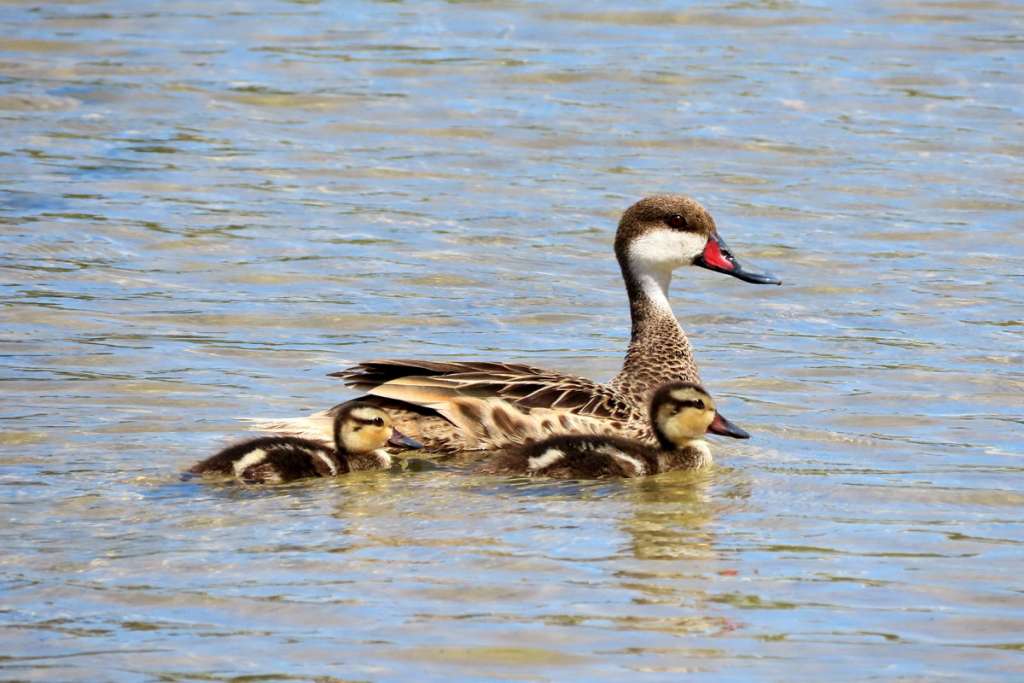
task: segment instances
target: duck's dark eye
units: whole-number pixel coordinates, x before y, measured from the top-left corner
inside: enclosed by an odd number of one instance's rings
[[[379,427],[380,427],[384,425],[384,421],[382,417],[377,417],[373,419],[374,426],[375,425]]]
[[[671,228],[675,230],[682,230],[684,231],[689,229],[688,223],[685,217],[680,214],[673,214],[668,216],[664,219],[665,223]]]

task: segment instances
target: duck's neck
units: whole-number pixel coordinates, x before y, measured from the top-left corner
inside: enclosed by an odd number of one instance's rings
[[[631,320],[631,339],[622,370],[612,381],[612,386],[621,392],[629,394],[641,405],[645,404],[651,392],[663,383],[676,380],[699,383],[699,377],[689,341],[673,313],[667,296],[673,271],[670,267],[637,270],[624,263],[622,269],[630,304]]]

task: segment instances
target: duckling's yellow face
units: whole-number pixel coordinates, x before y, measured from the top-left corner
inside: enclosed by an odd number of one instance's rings
[[[658,429],[672,443],[679,447],[690,441],[703,437],[716,417],[716,407],[710,396],[694,387],[685,386],[671,390],[658,408],[656,414],[656,424]]]
[[[356,406],[342,420],[339,437],[346,452],[354,454],[365,453],[376,450],[385,446],[392,435],[393,428],[390,416],[384,411],[371,406]]]

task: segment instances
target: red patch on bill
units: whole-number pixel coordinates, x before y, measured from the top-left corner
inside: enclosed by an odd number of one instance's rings
[[[708,265],[720,270],[731,271],[735,268],[734,264],[725,258],[721,252],[717,241],[713,237],[708,240],[702,255],[703,261]]]

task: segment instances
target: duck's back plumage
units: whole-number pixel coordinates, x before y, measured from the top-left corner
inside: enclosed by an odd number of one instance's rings
[[[364,362],[332,375],[341,378],[350,386],[368,392],[360,401],[368,401],[388,410],[401,430],[425,444],[428,449],[444,451],[488,449],[524,443],[562,433],[629,434],[643,439],[647,434],[644,412],[609,386],[581,377],[521,364],[482,361],[444,362],[413,360],[382,360]],[[326,411],[323,419],[329,419],[330,411]]]
[[[421,402],[449,400],[454,397],[465,398],[500,398],[524,408],[560,409],[599,419],[630,419],[634,411],[633,407],[619,398],[614,390],[607,386],[585,378],[522,364],[483,361],[441,362],[414,360],[377,360],[363,362],[345,370],[330,374],[343,379],[350,386],[378,396],[406,400],[405,396],[392,396],[388,394],[422,393]]]

